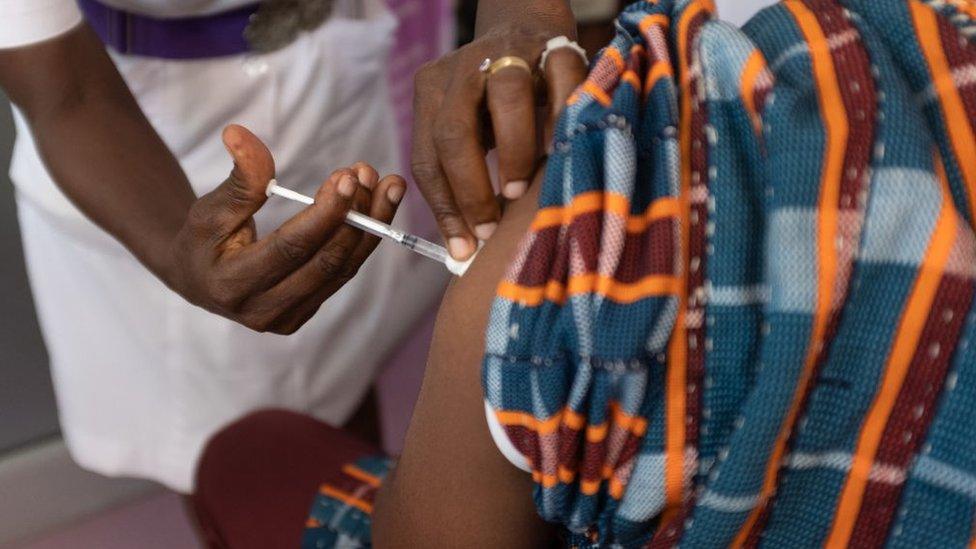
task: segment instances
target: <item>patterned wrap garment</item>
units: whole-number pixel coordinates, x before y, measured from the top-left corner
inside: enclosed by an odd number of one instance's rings
[[[576,547],[743,546],[964,547],[973,541],[976,510],[976,355],[974,315],[976,158],[976,4],[968,0],[786,0],[759,13],[742,30],[717,20],[710,0],[645,0],[629,6],[618,18],[616,37],[597,59],[559,121],[534,222],[496,293],[487,334],[483,374],[486,403],[508,439],[531,466],[538,512],[564,529],[567,545]]]

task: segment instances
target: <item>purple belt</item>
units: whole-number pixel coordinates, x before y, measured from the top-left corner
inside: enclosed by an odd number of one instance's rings
[[[189,60],[238,55],[252,50],[243,34],[251,17],[260,6],[256,3],[228,11],[205,16],[165,19],[154,18],[126,12],[106,5],[96,0],[77,0],[87,21],[105,44],[120,53],[155,58]]]

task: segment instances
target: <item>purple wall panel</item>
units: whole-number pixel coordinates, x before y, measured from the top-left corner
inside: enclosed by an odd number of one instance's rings
[[[390,62],[391,94],[396,113],[401,140],[401,154],[403,161],[403,175],[409,176],[410,137],[413,118],[413,75],[420,66],[448,50],[453,42],[453,2],[449,0],[386,0],[398,17],[400,24]],[[413,407],[419,391],[431,335],[434,315],[433,311],[426,319],[418,323],[416,332],[389,361],[386,371],[377,384],[385,449],[391,453],[399,453]],[[413,230],[419,234],[432,237],[438,233],[432,217],[417,189],[413,188],[408,194],[400,215],[407,214]]]

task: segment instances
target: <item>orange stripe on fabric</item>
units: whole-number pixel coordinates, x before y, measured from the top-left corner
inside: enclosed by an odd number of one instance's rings
[[[741,87],[740,91],[745,107],[748,112],[754,128],[757,134],[761,134],[761,119],[758,112],[758,108],[755,102],[755,94],[758,78],[766,68],[766,62],[764,56],[757,50],[752,53],[746,63],[741,76]]]
[[[536,470],[532,474],[533,481],[545,488],[551,488],[562,482],[566,484],[570,483],[576,475],[569,471],[564,472],[560,471],[558,475],[546,474]],[[601,480],[580,480],[580,491],[585,495],[593,495],[598,492]],[[573,478],[570,478],[569,481],[563,481],[562,479],[565,474],[572,474]]]
[[[578,413],[567,407],[563,411],[563,422],[569,429],[580,430],[586,423],[586,417],[583,415]]]
[[[578,431],[584,427],[586,418],[567,407],[548,418],[542,421],[529,412],[499,410],[494,412],[501,426],[518,426],[526,428],[540,435],[555,433],[562,425]],[[646,433],[647,425],[647,420],[638,416],[632,416],[611,407],[611,415],[616,425],[636,436],[642,436]],[[602,430],[605,437],[608,426],[607,422],[587,427],[587,439],[590,435],[589,429]]]
[[[498,410],[495,412],[500,424],[504,426],[520,426],[531,430],[541,435],[554,433],[560,427],[563,416],[562,411],[544,420],[540,420],[530,413],[517,411]]]
[[[568,408],[564,409],[545,420],[540,420],[530,413],[517,411],[496,411],[496,417],[502,425],[526,427],[540,434],[548,434],[556,431],[561,424],[578,431],[585,425],[586,418]]]
[[[670,19],[663,14],[653,14],[645,16],[638,24],[638,27],[641,32],[645,34],[648,32],[649,28],[656,25],[666,29],[670,26]]]
[[[914,0],[909,3],[916,30],[916,34],[929,66],[930,74],[942,108],[943,119],[948,131],[952,148],[957,158],[957,164],[965,180],[970,212],[972,216],[976,216],[976,138],[974,138],[972,126],[955,83],[945,52],[942,48],[936,13],[932,9]]]
[[[640,80],[636,73],[632,70],[628,70],[622,75],[621,79],[625,82],[629,83],[638,93],[641,89],[641,85]]]
[[[586,81],[582,86],[582,90],[590,95],[601,104],[604,106],[610,106],[612,103],[612,99],[608,94],[608,93],[601,88],[594,82],[590,81]]]
[[[949,3],[959,10],[963,12],[971,18],[976,18],[976,7],[971,0],[948,0],[948,4]]]
[[[499,284],[496,295],[525,306],[536,306],[546,301],[562,305],[569,296],[597,293],[616,303],[627,304],[648,298],[676,294],[679,284],[677,277],[662,275],[650,275],[636,282],[630,283],[622,283],[612,277],[590,274],[572,276],[566,286],[556,281],[550,281],[544,286],[529,287],[508,281],[503,281]]]
[[[560,282],[551,280],[543,286],[537,286],[531,287],[522,285],[505,280],[500,282],[496,291],[496,295],[520,304],[531,307],[540,305],[543,301],[547,301],[557,304],[561,304],[565,302],[566,298],[566,287]]]
[[[563,465],[560,465],[557,473],[560,483],[567,484],[572,483],[576,476],[576,472],[568,468]]]
[[[556,475],[547,475],[537,470],[533,470],[532,475],[533,481],[538,484],[539,484],[545,488],[550,488],[557,485],[559,481]]]
[[[627,231],[632,232],[642,232],[653,221],[671,216],[676,216],[680,211],[680,204],[677,198],[660,198],[651,203],[643,214],[631,215],[629,198],[616,193],[597,191],[589,191],[576,196],[568,206],[556,206],[544,208],[538,211],[531,226],[531,231],[538,231],[555,226],[571,224],[573,220],[582,215],[603,210],[609,213],[613,213],[627,219]]]
[[[617,69],[618,72],[623,72],[625,65],[624,60],[620,51],[616,47],[612,46],[608,46],[608,47],[604,49],[604,56],[612,60]]]
[[[322,485],[320,488],[320,493],[327,496],[340,501],[350,506],[355,507],[368,514],[372,513],[373,509],[372,505],[353,496],[340,491],[328,485]]]
[[[575,478],[575,473],[561,468],[557,475],[547,474],[537,471],[533,471],[532,476],[534,481],[546,488],[551,488],[560,483],[567,484],[571,483]],[[599,490],[602,480],[584,479],[580,481],[580,492],[586,495],[595,495]]]
[[[614,475],[615,471],[612,467],[607,465],[603,470],[603,480],[609,480],[609,493],[613,498],[618,500],[622,498],[625,490],[625,485]],[[589,479],[581,481],[581,491],[586,495],[593,495],[599,490],[600,480]],[[564,484],[570,484],[576,477],[576,472],[569,469],[561,465],[558,470],[557,476],[559,481]],[[546,480],[552,478],[552,475],[540,474],[539,478]]]
[[[663,61],[656,61],[651,67],[646,77],[644,92],[645,98],[650,94],[657,82],[663,78],[669,78],[673,77],[673,69],[670,63]]]
[[[821,192],[818,205],[817,236],[818,284],[811,334],[803,367],[790,408],[782,425],[767,465],[760,501],[765,502],[775,489],[780,464],[809,381],[822,349],[831,311],[832,292],[837,270],[835,244],[840,186],[849,131],[846,114],[828,41],[815,15],[799,0],[786,0],[784,4],[794,17],[809,46],[815,82],[817,86],[821,113],[826,132],[826,147],[821,176]],[[762,503],[754,508],[733,542],[733,547],[742,547],[764,508]]]
[[[616,477],[612,477],[609,482],[609,492],[612,498],[616,500],[621,500],[624,494],[625,487]]]
[[[639,437],[643,436],[646,432],[647,422],[645,418],[628,414],[622,410],[618,402],[612,402],[610,406],[610,412],[612,420],[619,427]]]
[[[849,472],[834,515],[835,520],[826,545],[830,547],[847,547],[862,505],[868,478],[889,419],[918,346],[957,234],[957,221],[944,171],[939,167],[939,178],[943,181],[942,206],[938,220],[915,283],[901,318],[895,340],[890,352],[880,386],[864,422]]]
[[[634,283],[623,283],[611,277],[594,275],[572,276],[568,286],[568,295],[576,295],[584,293],[595,287],[597,293],[604,296],[617,303],[632,303],[650,297],[675,294],[676,278],[671,276],[649,275]]]
[[[692,127],[692,92],[690,84],[689,35],[691,22],[703,11],[702,2],[693,2],[683,14],[678,25],[678,51],[681,79],[680,130],[681,174],[680,207],[680,241],[679,250],[682,273],[678,281],[678,308],[669,348],[666,378],[665,471],[665,507],[677,507],[681,505],[684,497],[684,452],[687,435],[686,430],[687,396],[686,392],[687,370],[687,343],[686,322],[690,224],[689,220],[691,179]]]
[[[611,414],[616,422],[631,432],[634,436],[641,437],[646,431],[647,423],[644,418],[629,415],[623,412],[617,403],[611,403]],[[561,465],[557,468],[557,475],[547,475],[538,471],[533,471],[533,479],[547,487],[555,486],[557,482],[564,484],[569,484],[575,480],[577,472]],[[609,480],[609,492],[612,497],[618,500],[622,498],[625,490],[624,484],[614,475],[615,471],[611,465],[605,463],[602,470],[602,478]],[[604,423],[597,426],[591,426],[587,428],[587,441],[595,443],[604,440],[608,430],[608,424]],[[598,491],[600,483],[591,479],[581,481],[581,491],[587,495],[593,495]],[[594,431],[600,431],[597,436]]]
[[[580,485],[580,491],[585,495],[595,495],[598,491],[601,481],[602,480],[581,480]]]
[[[367,472],[353,465],[349,464],[342,468],[343,473],[369,485],[373,487],[380,487],[382,480],[378,477]]]
[[[634,233],[640,233],[646,230],[649,225],[653,222],[661,219],[678,216],[680,213],[680,200],[672,198],[663,198],[655,201],[650,205],[643,215],[631,216],[627,219],[626,226],[627,232]]]
[[[607,422],[602,424],[588,426],[586,430],[586,441],[593,443],[598,443],[604,440],[608,432],[608,426]]]

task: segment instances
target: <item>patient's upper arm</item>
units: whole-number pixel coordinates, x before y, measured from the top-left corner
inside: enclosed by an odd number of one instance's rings
[[[532,502],[532,478],[507,462],[492,441],[486,421],[480,373],[489,311],[495,290],[535,212],[539,185],[538,180],[530,193],[507,208],[495,236],[488,242],[466,275],[451,286],[441,305],[421,394],[410,425],[404,451],[397,468],[381,492],[375,517],[374,538],[378,547],[436,546],[441,547],[543,547],[552,533],[538,517]]]

